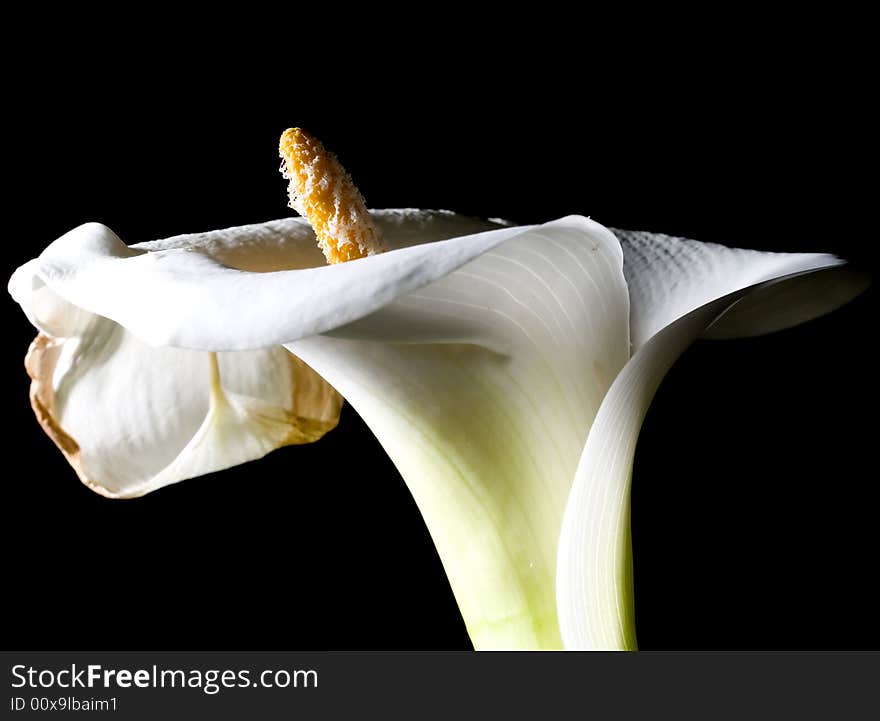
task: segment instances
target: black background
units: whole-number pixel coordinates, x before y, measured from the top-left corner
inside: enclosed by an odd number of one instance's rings
[[[836,252],[870,269],[876,268],[876,165],[867,52],[853,25],[789,23],[763,33],[756,21],[723,43],[716,23],[680,40],[653,33],[634,39],[628,26],[577,28],[559,17],[551,27],[469,31],[432,37],[417,30],[356,45],[341,72],[335,47],[309,52],[292,47],[286,60],[272,63],[238,45],[235,34],[157,35],[136,47],[124,31],[78,35],[59,46],[33,31],[7,78],[5,275],[81,221],[103,221],[128,243],[286,216],[284,184],[277,172],[277,137],[288,125],[306,126],[340,156],[373,207],[441,207],[535,223],[570,213],[584,213],[609,226],[653,230],[752,248]],[[83,487],[32,418],[21,361],[34,331],[9,299],[4,347],[5,471],[0,497],[5,647],[37,649],[458,649],[471,647],[440,564],[406,487],[370,432],[347,406],[339,428],[315,445],[280,449],[263,460],[128,501],[108,501]],[[667,376],[646,419],[635,464],[633,514],[637,631],[643,649],[880,649],[875,572],[877,552],[875,290],[842,310],[796,329],[761,339],[697,343]],[[246,33],[270,46],[290,42],[280,22]]]

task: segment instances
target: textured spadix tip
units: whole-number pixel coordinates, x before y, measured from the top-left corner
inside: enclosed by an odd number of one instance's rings
[[[282,162],[281,173],[289,181],[288,192],[291,206],[310,222],[320,246],[329,263],[345,262],[382,252],[384,248],[379,233],[368,212],[363,198],[350,177],[334,155],[325,149],[319,141],[301,128],[290,128],[282,134],[279,147]]]

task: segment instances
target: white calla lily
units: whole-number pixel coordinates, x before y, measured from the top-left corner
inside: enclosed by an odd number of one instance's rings
[[[341,393],[370,426],[404,477],[431,531],[475,648],[634,648],[628,498],[633,453],[642,418],[663,375],[688,344],[704,333],[723,336],[770,332],[827,312],[859,293],[865,282],[832,256],[747,252],[652,234],[612,231],[584,217],[572,216],[538,226],[506,227],[441,211],[372,211],[389,252],[331,266],[325,264],[308,223],[295,218],[126,246],[105,226],[90,224],[72,230],[15,273],[9,289],[40,332],[29,358],[34,406],[42,423],[90,486],[111,496],[137,496],[173,482],[260,457],[280,445],[316,440],[337,421]]]

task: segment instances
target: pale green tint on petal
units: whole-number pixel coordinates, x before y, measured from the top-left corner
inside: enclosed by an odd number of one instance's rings
[[[344,394],[376,434],[405,479],[433,537],[472,640],[477,648],[561,648],[554,588],[558,532],[570,484],[591,423],[607,388],[628,357],[628,303],[618,243],[606,229],[582,218],[569,218],[528,230],[415,293],[403,296],[373,315],[333,331],[335,337],[309,338],[287,345]]]

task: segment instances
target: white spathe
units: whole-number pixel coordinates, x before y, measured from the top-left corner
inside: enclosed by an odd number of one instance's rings
[[[304,220],[289,219],[126,246],[106,227],[91,223],[72,230],[15,273],[9,290],[41,332],[30,357],[35,411],[86,483],[110,496],[137,496],[163,485],[260,457],[277,446],[316,439],[337,423],[341,395],[351,402],[377,436],[406,480],[432,535],[476,648],[634,648],[629,540],[629,482],[638,430],[655,389],[677,356],[707,328],[718,337],[768,332],[826,313],[860,292],[865,281],[829,255],[758,253],[646,233],[613,231],[578,215],[536,226],[506,227],[441,211],[373,211],[391,252],[327,267]]]

